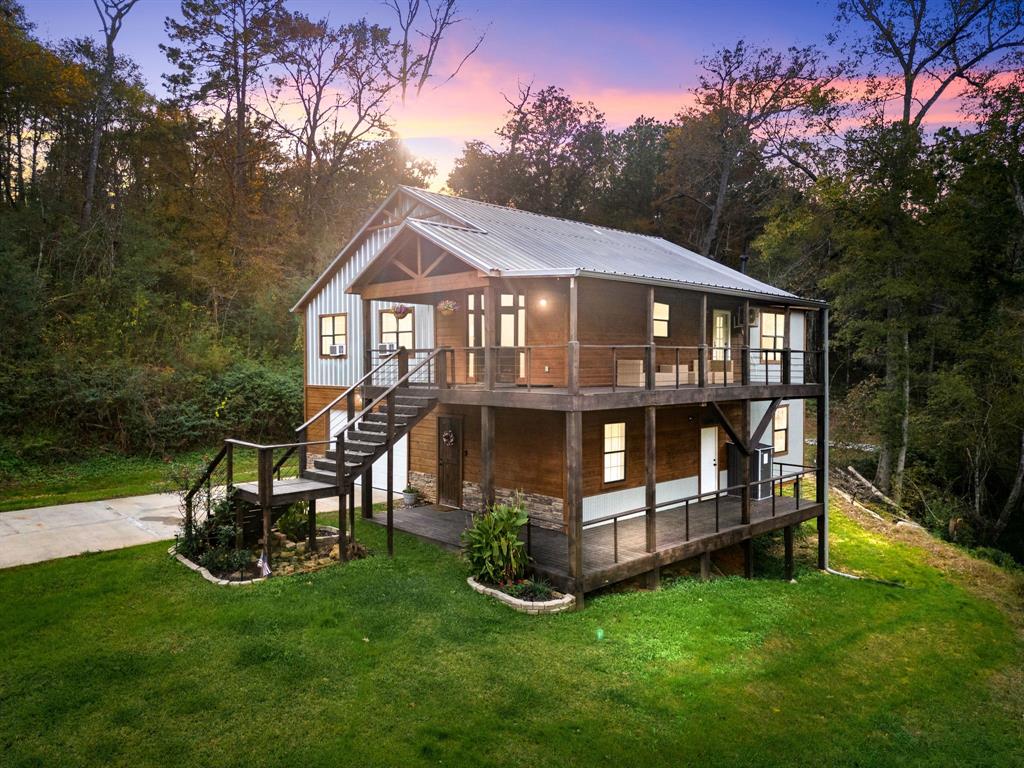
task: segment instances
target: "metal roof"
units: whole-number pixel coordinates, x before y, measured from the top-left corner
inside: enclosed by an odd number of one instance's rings
[[[409,227],[478,268],[510,277],[584,275],[603,276],[647,282],[683,284],[791,299],[799,297],[660,238],[622,231],[576,221],[557,218],[410,187],[402,187],[406,192],[469,226],[460,227],[419,219],[406,220]]]
[[[801,298],[663,239],[510,208],[402,185],[389,196],[291,310],[299,311],[353,253],[371,223],[399,193],[404,193],[445,215],[457,224],[439,222],[423,218],[407,218],[397,226],[389,242],[394,242],[402,232],[411,229],[483,272],[510,277],[557,276],[581,275],[647,283],[705,288],[718,293],[784,298],[795,303],[819,306],[824,302]]]

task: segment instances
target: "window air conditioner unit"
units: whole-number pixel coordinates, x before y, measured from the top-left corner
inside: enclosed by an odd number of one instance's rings
[[[346,354],[346,346],[343,344],[333,344],[329,346],[329,356],[334,357],[344,357]]]
[[[383,353],[391,353],[395,352],[397,348],[395,343],[389,342],[387,343],[380,343],[378,346],[378,352]]]

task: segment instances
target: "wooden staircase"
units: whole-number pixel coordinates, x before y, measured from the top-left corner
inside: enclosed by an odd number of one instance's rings
[[[395,391],[393,406],[386,402],[345,428],[335,439],[335,443],[322,456],[313,459],[311,468],[307,468],[302,474],[303,478],[337,487],[338,476],[338,448],[340,444],[344,454],[344,470],[340,479],[346,484],[351,483],[361,476],[380,458],[386,455],[388,448],[406,436],[436,405],[437,397],[431,393],[408,389]],[[388,435],[389,427],[389,414],[394,413],[390,440]]]

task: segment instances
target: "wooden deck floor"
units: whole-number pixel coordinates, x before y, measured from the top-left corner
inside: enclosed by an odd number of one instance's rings
[[[771,499],[753,502],[750,524],[741,524],[739,498],[723,497],[719,502],[717,527],[714,500],[690,504],[688,532],[686,508],[659,510],[657,518],[657,550],[647,553],[645,518],[639,517],[585,528],[583,534],[584,591],[590,591],[663,566],[738,543],[748,538],[814,518],[821,514],[822,505],[802,499],[798,508],[793,497],[774,497],[774,511]],[[460,534],[471,521],[471,512],[431,504],[409,508],[396,507],[394,511],[394,528],[407,532],[451,550],[459,550]],[[530,552],[535,570],[561,589],[568,588],[568,543],[564,532],[531,526],[529,538]],[[372,521],[383,526],[386,522],[384,514],[376,514]]]

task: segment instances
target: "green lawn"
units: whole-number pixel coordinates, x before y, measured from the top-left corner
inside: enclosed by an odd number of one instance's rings
[[[162,544],[0,571],[1,643],[6,655],[0,670],[0,761],[5,767],[45,765],[305,766],[470,765],[546,766],[1017,765],[1024,763],[1024,696],[1020,683],[1024,647],[1006,615],[927,565],[924,552],[874,536],[837,513],[833,517],[833,565],[906,585],[902,588],[826,575],[812,569],[814,536],[800,542],[798,584],[781,582],[779,561],[762,559],[763,579],[672,580],[659,593],[618,593],[592,599],[584,612],[541,618],[522,616],[468,590],[457,558],[398,534],[395,560],[381,556],[382,530],[362,523],[358,532],[379,555],[366,560],[244,588],[217,588],[169,560]]]
[[[168,462],[158,457],[131,457],[114,454],[101,454],[73,463],[56,463],[23,467],[15,475],[6,477],[0,483],[0,512],[12,510],[162,492],[168,469]],[[235,475],[238,480],[254,479],[256,462],[250,451],[240,452],[235,461]],[[173,457],[175,462],[200,463],[205,457],[212,458],[218,449],[184,453]]]

